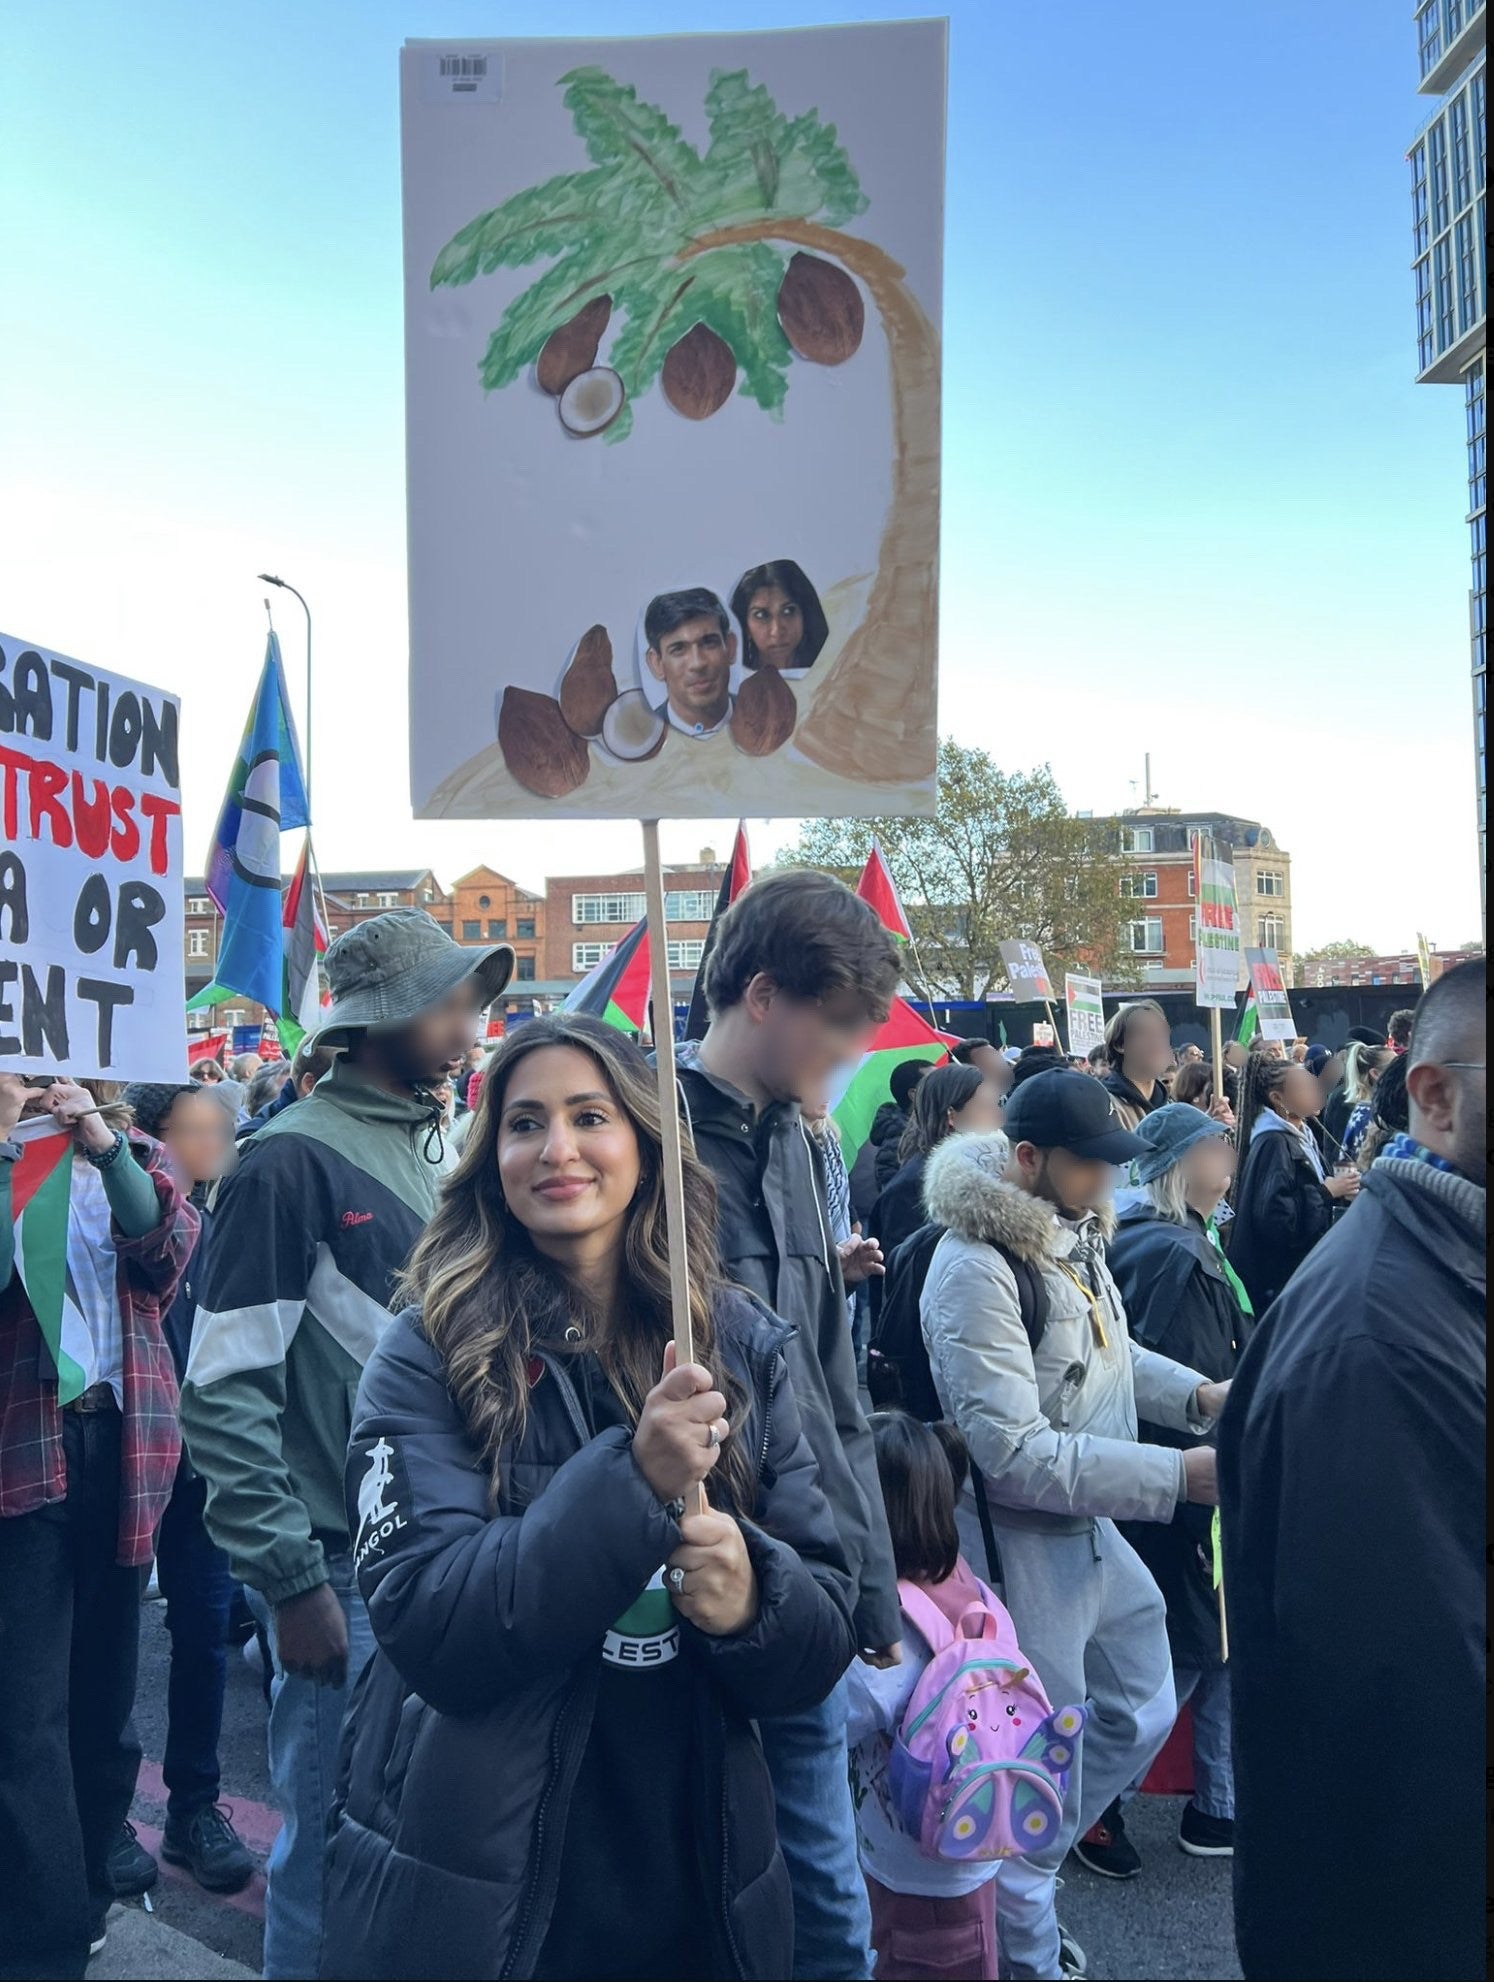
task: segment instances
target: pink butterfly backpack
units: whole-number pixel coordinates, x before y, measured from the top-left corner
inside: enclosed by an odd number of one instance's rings
[[[989,1860],[1029,1855],[1047,1844],[1060,1828],[1069,1773],[1087,1713],[1082,1705],[1051,1707],[1039,1679],[1021,1653],[1010,1615],[984,1583],[981,1602],[970,1604],[954,1627],[924,1590],[903,1580],[898,1591],[903,1612],[927,1642],[933,1656],[914,1689],[892,1743],[888,1783],[897,1820],[927,1858],[958,1861]]]

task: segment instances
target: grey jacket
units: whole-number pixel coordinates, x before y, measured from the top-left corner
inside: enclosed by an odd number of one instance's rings
[[[1096,1518],[1169,1521],[1185,1494],[1182,1451],[1138,1442],[1138,1408],[1151,1424],[1201,1435],[1209,1424],[1189,1414],[1193,1395],[1205,1377],[1130,1340],[1121,1297],[1105,1263],[1104,1242],[1112,1221],[1108,1212],[1073,1223],[1060,1219],[1051,1206],[1000,1180],[1008,1149],[1004,1136],[952,1136],[936,1149],[924,1175],[928,1215],[948,1229],[934,1253],[921,1298],[921,1319],[933,1379],[945,1414],[959,1426],[987,1483],[992,1515],[998,1524],[1072,1533]],[[1049,1303],[1048,1324],[1034,1352],[1023,1329],[1016,1279],[998,1244],[1040,1267]]]

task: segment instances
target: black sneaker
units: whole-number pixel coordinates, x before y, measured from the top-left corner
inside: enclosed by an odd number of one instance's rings
[[[98,1907],[90,1921],[88,1959],[92,1958],[104,1950],[107,1940],[107,1902]]]
[[[1093,1827],[1074,1843],[1073,1854],[1085,1867],[1100,1876],[1119,1881],[1132,1879],[1139,1874],[1142,1862],[1138,1853],[1127,1837],[1118,1802],[1112,1802]]]
[[[1232,1857],[1234,1852],[1234,1819],[1221,1819],[1205,1813],[1190,1800],[1181,1816],[1178,1840],[1183,1851],[1191,1855],[1205,1857]]]
[[[121,1899],[139,1897],[157,1884],[160,1875],[157,1861],[140,1842],[134,1826],[125,1821],[117,1840],[106,1857],[106,1874],[115,1897]]]
[[[208,1891],[229,1893],[241,1890],[251,1880],[257,1861],[234,1830],[227,1814],[218,1806],[208,1804],[181,1818],[168,1816],[161,1844],[161,1855],[167,1862],[188,1867],[196,1881]]]

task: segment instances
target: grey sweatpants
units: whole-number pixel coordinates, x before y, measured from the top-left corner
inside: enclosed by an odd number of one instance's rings
[[[1007,1603],[1023,1653],[1037,1672],[1053,1707],[1083,1703],[1089,1713],[1070,1781],[1063,1826],[1048,1848],[1036,1856],[1003,1862],[996,1895],[1003,1974],[1015,1982],[1051,1982],[1060,1975],[1055,1900],[1055,1877],[1073,1841],[1150,1765],[1174,1723],[1176,1708],[1163,1600],[1147,1568],[1109,1520],[1099,1519],[1077,1535],[1038,1533],[995,1525]],[[984,1576],[985,1550],[973,1504],[965,1495],[958,1514],[962,1551],[970,1565]]]

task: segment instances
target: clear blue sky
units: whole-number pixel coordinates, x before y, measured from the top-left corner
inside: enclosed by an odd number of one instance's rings
[[[1103,811],[1129,803],[1148,748],[1162,801],[1260,816],[1294,854],[1298,947],[1343,934],[1399,949],[1419,927],[1449,946],[1478,928],[1467,674],[1465,484],[1460,393],[1415,386],[1404,147],[1430,106],[1416,97],[1411,0],[1265,0],[1227,9],[1184,0],[957,0],[951,11],[942,725],[1014,769],[1049,759],[1072,806]],[[389,5],[386,0],[127,7],[56,0],[0,13],[0,626],[188,696],[188,859],[200,858],[263,640],[258,569],[283,569],[317,609],[318,845],[324,865],[431,862],[446,880],[484,858],[532,884],[549,868],[605,866],[618,856],[617,829],[412,825],[405,788],[402,384],[397,49],[406,36],[651,32],[791,26],[805,16],[782,4]],[[276,615],[298,679],[300,618],[290,601]],[[815,19],[895,17],[907,8],[824,6]],[[682,856],[719,832],[678,826],[665,851]],[[787,835],[782,826],[757,832],[759,854]]]

